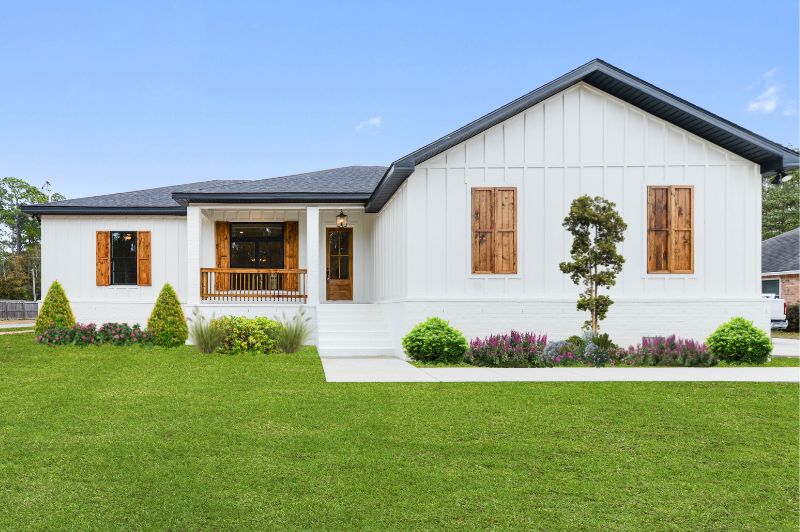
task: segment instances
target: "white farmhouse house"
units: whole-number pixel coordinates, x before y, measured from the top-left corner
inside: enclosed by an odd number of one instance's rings
[[[446,318],[470,337],[516,329],[548,333],[552,339],[577,333],[587,316],[574,308],[578,289],[557,266],[568,257],[570,238],[561,225],[572,200],[583,193],[613,200],[628,226],[622,251],[627,263],[610,294],[615,302],[602,326],[618,343],[637,342],[644,336],[672,334],[699,339],[733,316],[744,316],[765,329],[770,325],[767,308],[761,298],[761,177],[798,167],[798,154],[662,90],[600,60],[594,60],[392,163],[389,167],[349,167],[261,180],[218,180],[27,206],[24,211],[42,220],[42,281],[45,288],[54,280],[62,282],[79,322],[145,322],[163,283],[173,284],[187,313],[281,316],[305,306],[314,326],[314,340],[323,355],[401,355],[400,339],[414,324],[432,315]]]

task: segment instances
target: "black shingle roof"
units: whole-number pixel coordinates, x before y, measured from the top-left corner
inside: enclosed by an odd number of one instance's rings
[[[255,180],[214,180],[113,194],[66,200],[27,206],[23,210],[30,214],[64,213],[137,212],[156,214],[183,214],[186,208],[181,205],[181,198],[196,197],[212,200],[217,196],[247,195],[242,201],[255,196],[273,195],[282,201],[286,200],[287,195],[295,195],[300,199],[314,195],[322,195],[323,199],[329,195],[334,199],[350,196],[364,201],[371,193],[387,169],[380,166],[351,166],[286,176]]]
[[[762,242],[762,273],[796,271],[800,270],[800,228],[798,228],[773,237]]]

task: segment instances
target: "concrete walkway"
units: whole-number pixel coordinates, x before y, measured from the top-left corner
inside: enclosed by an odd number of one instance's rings
[[[641,382],[783,382],[800,383],[800,367],[736,368],[460,368],[418,368],[399,358],[334,358],[322,357],[322,362],[327,382],[614,382],[618,381]]]

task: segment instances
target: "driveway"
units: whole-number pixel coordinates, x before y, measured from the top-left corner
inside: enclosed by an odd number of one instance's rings
[[[779,338],[772,338],[773,346],[773,355],[780,357],[800,357],[800,340]]]

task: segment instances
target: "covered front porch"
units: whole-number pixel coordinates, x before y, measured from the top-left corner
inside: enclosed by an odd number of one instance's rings
[[[187,206],[187,235],[188,305],[294,304],[313,305],[327,301],[364,301],[368,299],[371,270],[367,265],[371,243],[371,220],[360,205],[321,205],[310,206],[263,204],[244,205],[216,204],[194,205]]]

